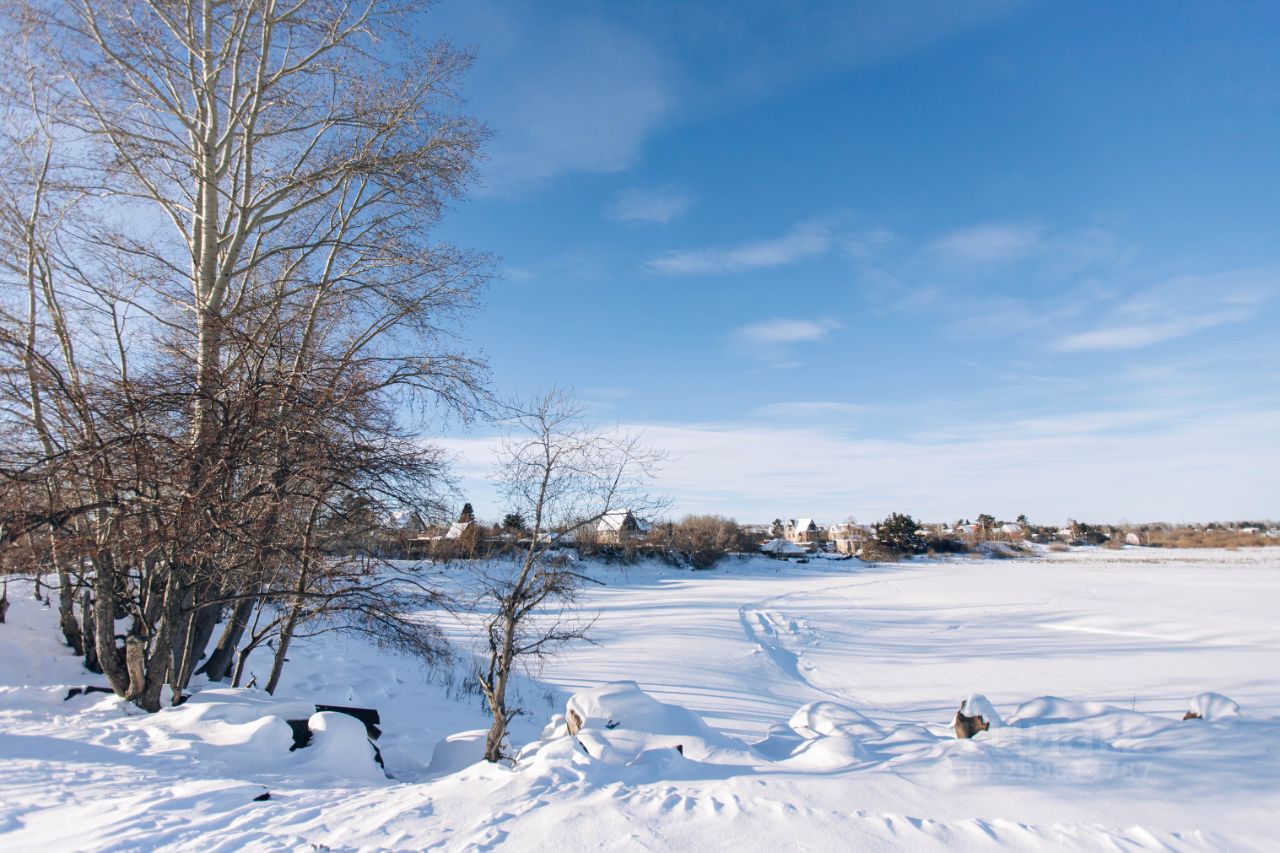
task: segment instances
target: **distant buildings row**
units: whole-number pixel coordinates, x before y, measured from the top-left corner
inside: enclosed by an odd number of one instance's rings
[[[820,526],[813,518],[777,520],[772,525],[742,525],[742,530],[766,552],[781,554],[827,549],[846,555],[856,555],[863,544],[876,538],[875,527],[850,521]],[[1072,524],[1058,529],[1031,526],[1013,522],[996,522],[983,525],[967,522],[924,525],[917,531],[923,536],[946,537],[972,541],[989,539],[1016,542],[1030,538],[1069,541],[1080,539],[1083,531],[1091,531],[1101,539],[1118,540],[1131,545],[1145,545],[1157,531],[1171,529],[1174,525],[1146,525],[1122,528]],[[574,545],[589,542],[599,545],[613,545],[645,542],[654,533],[654,524],[629,510],[617,510],[568,530],[546,533],[547,538],[559,544]],[[474,520],[457,520],[445,528],[429,527],[416,512],[392,514],[388,531],[403,541],[424,543],[463,540],[471,530],[478,534],[483,530]],[[1199,531],[1218,529],[1272,538],[1280,538],[1280,528],[1272,526],[1195,524],[1176,527]],[[508,536],[518,539],[520,531],[511,531]]]

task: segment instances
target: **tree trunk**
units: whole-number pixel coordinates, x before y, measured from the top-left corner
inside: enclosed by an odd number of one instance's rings
[[[246,629],[254,604],[253,599],[247,597],[241,599],[237,604],[230,619],[225,626],[216,646],[205,663],[197,672],[205,674],[209,680],[219,682],[225,680],[230,673],[235,657],[235,653]]]
[[[96,644],[92,641],[95,637],[94,616],[91,594],[87,587],[82,591],[81,608],[83,623],[82,635],[90,640],[84,643],[84,665],[90,672],[99,673],[103,671],[98,659]]]
[[[92,616],[95,649],[98,662],[116,695],[127,696],[130,688],[130,677],[122,654],[115,641],[116,580],[113,561],[109,552],[104,552],[95,559],[97,594],[94,598]]]
[[[125,659],[129,682],[124,698],[135,701],[144,694],[146,683],[146,663],[145,642],[141,637],[134,635],[125,639]]]
[[[281,626],[269,679],[265,688],[266,692],[273,695],[279,681],[293,633],[296,627],[302,606],[300,600],[293,608],[286,622]]]
[[[485,760],[497,763],[502,757],[502,746],[506,736],[509,718],[505,700],[505,693],[514,656],[514,642],[516,626],[516,619],[509,612],[504,618],[502,647],[498,652],[498,658],[491,684],[486,692],[493,718],[493,722],[486,739]]]
[[[244,670],[249,656],[257,645],[250,644],[237,652],[235,666],[232,681],[232,686],[238,688],[241,686]]]
[[[59,611],[60,627],[67,645],[71,647],[77,656],[86,655],[86,646],[80,626],[74,615],[74,603],[75,591],[72,586],[69,573],[59,567],[58,573],[59,587]]]

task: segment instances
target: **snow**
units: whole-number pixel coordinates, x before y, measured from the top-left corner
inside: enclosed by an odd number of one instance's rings
[[[514,765],[480,763],[487,720],[465,677],[472,663],[463,655],[456,672],[427,675],[413,662],[336,635],[297,641],[278,696],[206,685],[181,706],[147,716],[111,695],[91,694],[63,701],[68,687],[102,683],[56,642],[56,615],[11,584],[12,608],[0,638],[0,849],[280,850],[683,849],[1269,849],[1280,796],[1280,636],[1273,623],[1280,600],[1280,552],[1082,548],[1019,559],[919,561],[890,565],[743,559],[698,574],[650,563],[625,569],[582,563],[604,586],[589,586],[582,605],[597,617],[592,645],[577,646],[516,685],[515,701],[528,712],[513,724]],[[346,715],[314,712],[316,702],[378,708],[385,771],[376,764],[363,725]],[[969,741],[955,738],[950,720],[961,706],[992,724]],[[313,744],[293,752],[287,720],[309,719]],[[459,620],[448,632],[464,648],[477,641],[472,624]],[[571,711],[582,727],[569,734]]]
[[[959,712],[964,715],[970,717],[979,716],[991,728],[1004,726],[1004,721],[987,698],[981,694],[971,694],[961,705]]]
[[[765,553],[783,556],[792,555],[804,555],[806,552],[804,548],[786,539],[772,539],[761,545],[760,550]]]
[[[1216,721],[1240,715],[1240,708],[1234,701],[1220,694],[1212,692],[1205,692],[1195,697],[1192,701],[1188,712],[1206,721]]]
[[[315,713],[308,718],[308,727],[313,739],[303,754],[307,771],[335,776],[345,779],[359,779],[371,782],[385,782],[385,775],[375,761],[375,755],[363,723],[348,715],[329,711]]]

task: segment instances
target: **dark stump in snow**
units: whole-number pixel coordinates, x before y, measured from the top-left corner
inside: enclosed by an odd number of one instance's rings
[[[971,738],[979,732],[989,731],[989,723],[981,715],[968,716],[964,715],[964,703],[958,711],[953,722],[957,738],[966,739]]]
[[[307,747],[310,743],[312,735],[308,724],[308,720],[304,719],[285,720],[291,730],[293,739],[293,743],[289,751],[291,752],[301,748]]]

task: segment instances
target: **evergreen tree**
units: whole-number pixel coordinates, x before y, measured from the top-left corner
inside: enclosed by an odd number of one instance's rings
[[[471,503],[465,503],[457,520],[462,523],[473,523],[475,520],[474,512]]]
[[[896,551],[907,553],[923,553],[926,549],[925,539],[919,532],[919,523],[909,515],[894,513],[875,526],[877,540],[883,545]]]

